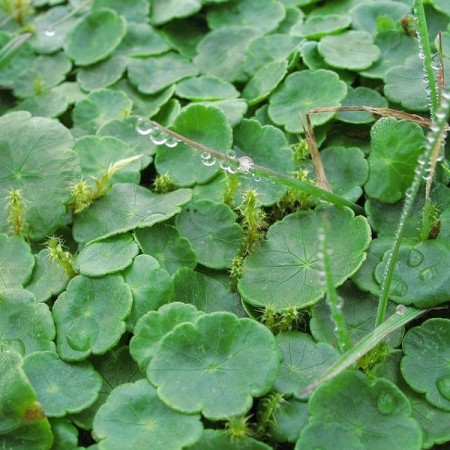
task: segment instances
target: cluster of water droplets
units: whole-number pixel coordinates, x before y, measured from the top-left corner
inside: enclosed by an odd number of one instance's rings
[[[419,52],[419,57],[423,62],[422,71],[423,69],[423,81],[425,85],[425,89],[427,97],[427,103],[430,114],[432,121],[434,118],[434,112],[432,94],[433,91],[430,85],[431,80],[430,80],[428,75],[426,59],[426,55],[423,42],[423,38],[420,31],[418,16],[416,6],[413,9],[413,17],[417,28],[416,31],[416,36]],[[440,67],[439,59],[436,54],[436,57],[432,59],[432,67],[435,74],[435,83],[436,83],[434,91],[437,96],[438,94],[438,87],[436,82]]]
[[[137,120],[136,126],[136,130],[140,135],[145,136],[149,136],[150,140],[156,145],[164,145],[170,148],[176,147],[180,141],[180,140],[167,132],[157,125],[153,123],[147,118],[142,117]]]

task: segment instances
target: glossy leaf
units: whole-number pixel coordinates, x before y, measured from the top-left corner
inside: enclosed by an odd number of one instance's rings
[[[27,356],[24,360],[24,370],[31,383],[36,391],[38,397],[44,408],[46,415],[50,417],[60,417],[64,416],[68,413],[78,412],[92,404],[96,399],[101,386],[101,378],[93,369],[91,364],[87,362],[83,362],[78,364],[69,364],[61,360],[57,354],[49,351],[43,352],[35,352]]]
[[[269,116],[276,124],[285,126],[286,130],[292,133],[298,133],[303,131],[302,123],[300,119],[302,114],[306,114],[312,108],[336,106],[340,106],[347,93],[347,88],[345,83],[333,72],[323,69],[316,71],[306,70],[289,75],[270,98],[269,103]],[[333,117],[333,113],[314,114],[311,118],[311,123],[314,125],[324,124]],[[316,88],[320,85],[321,89]]]
[[[155,194],[143,187],[131,184],[116,184],[108,193],[89,208],[85,210],[75,218],[73,231],[74,237],[78,242],[87,242],[102,239],[138,228],[143,228],[168,219],[180,211],[180,206],[188,202],[191,196],[191,189],[182,189],[166,194]]]
[[[46,304],[36,302],[34,295],[27,291],[22,289],[7,289],[0,292],[0,343],[7,345],[22,355],[30,354],[37,351],[54,350],[55,326],[49,308]]]
[[[176,226],[180,233],[190,241],[197,256],[198,262],[208,267],[219,269],[230,267],[233,259],[241,247],[243,240],[243,230],[236,222],[236,218],[232,210],[227,205],[216,203],[206,200],[199,200],[188,204],[176,218]]]
[[[410,329],[406,335],[403,344],[404,357],[401,362],[401,371],[405,380],[410,387],[417,392],[425,394],[427,401],[445,411],[450,411],[450,371],[449,367],[450,356],[450,352],[448,336],[450,332],[450,319],[434,318],[426,321],[420,326]]]
[[[412,182],[418,157],[425,143],[423,132],[420,126],[404,120],[399,121],[390,117],[379,120],[371,129],[371,151],[368,159],[369,167],[369,177],[364,189],[368,196],[387,203],[393,203],[401,199]]]
[[[262,325],[250,319],[238,319],[233,314],[222,312],[201,316],[194,324],[184,323],[179,325],[163,339],[148,368],[147,374],[151,382],[157,387],[158,397],[173,408],[186,413],[202,412],[205,417],[212,419],[218,419],[246,413],[252,405],[252,397],[260,396],[269,391],[279,369],[280,355],[273,335]]]
[[[57,299],[52,309],[57,331],[57,346],[59,355],[64,359],[70,361],[79,361],[87,358],[91,353],[96,354],[104,353],[115,345],[125,331],[125,320],[131,311],[132,301],[131,289],[124,282],[120,275],[107,275],[100,278],[89,278],[81,275],[72,279],[67,288]],[[109,311],[107,316],[105,310]]]
[[[71,149],[73,142],[70,132],[62,124],[50,119],[34,117],[24,111],[7,114],[0,118],[0,133],[3,137],[0,146],[0,191],[2,192],[0,208],[4,210],[6,206],[7,193],[13,190],[19,190],[26,206],[24,214],[28,237],[33,240],[39,240],[52,233],[60,223],[65,212],[65,205],[69,202],[70,196],[69,186],[76,180],[79,170],[77,155]],[[53,157],[58,153],[58,158]],[[48,192],[52,193],[51,197]]]
[[[194,77],[183,80],[176,85],[176,95],[182,98],[188,99],[192,101],[210,101],[227,99],[239,97],[239,93],[233,85],[217,77],[213,76],[204,75],[199,77]]]
[[[228,285],[206,274],[195,271],[186,267],[180,269],[173,275],[174,287],[174,298],[178,301],[185,303],[194,305],[199,310],[209,313],[223,311],[227,311],[235,314],[240,317],[247,317],[242,307],[240,298],[236,293],[231,291]]]
[[[108,57],[120,43],[126,31],[126,23],[125,19],[114,11],[108,8],[102,8],[93,11],[89,14],[79,23],[75,27],[70,34],[66,42],[65,47],[66,54],[78,65],[85,66],[98,62]]]
[[[2,262],[0,266],[0,290],[14,288],[19,288],[26,284],[30,278],[35,263],[29,246],[22,238],[15,236],[8,236],[5,234],[0,234],[0,259]]]
[[[177,450],[194,443],[200,439],[203,429],[199,415],[186,415],[169,408],[159,400],[153,387],[145,380],[141,380],[134,383],[123,384],[112,391],[106,402],[99,410],[94,420],[93,434],[104,450],[121,450],[125,447],[141,448],[150,447],[155,450]]]
[[[85,247],[77,256],[74,263],[75,268],[80,274],[93,277],[97,277],[123,270],[132,264],[134,257],[136,257],[139,251],[138,247],[131,234],[121,234],[103,240],[99,242],[95,242]]]
[[[130,315],[127,320],[128,327],[133,328],[139,318],[149,311],[157,310],[161,306],[171,301],[173,297],[173,282],[169,274],[160,265],[156,259],[148,255],[138,255],[130,266],[123,272],[124,280],[130,287],[133,295],[133,305]]]
[[[365,251],[370,241],[368,224],[362,216],[354,217],[350,209],[330,208],[313,212],[300,212],[289,215],[283,220],[273,225],[268,231],[266,240],[244,260],[243,275],[238,286],[239,290],[245,301],[255,306],[271,306],[277,309],[281,309],[293,306],[301,308],[314,304],[323,296],[325,288],[320,277],[321,269],[317,261],[320,250],[317,238],[317,230],[321,225],[322,217],[328,217],[331,229],[341,237],[339,241],[329,242],[330,263],[332,268],[334,281],[337,286],[341,284],[357,270],[365,259]],[[279,292],[283,293],[280,297]]]
[[[279,346],[283,355],[283,359],[278,376],[273,386],[275,390],[284,394],[298,398],[301,391],[338,359],[339,353],[337,349],[326,343],[316,343],[309,335],[299,332],[289,332],[280,334],[276,337],[278,346]]]
[[[157,311],[151,311],[141,316],[137,322],[133,336],[130,342],[130,353],[133,358],[138,364],[141,370],[145,372],[151,359],[157,352],[164,337],[174,329],[177,325],[187,322],[193,322],[205,313],[201,312],[194,306],[178,302],[174,302],[163,306]]]
[[[199,143],[220,151],[225,152],[231,147],[232,139],[232,130],[223,112],[216,107],[194,104],[184,109],[176,118],[172,128],[176,132]],[[191,186],[195,183],[205,183],[215,176],[219,170],[218,164],[205,166],[200,153],[181,141],[175,148],[159,146],[155,162],[156,168],[160,174],[168,173],[172,182],[178,186]],[[203,124],[208,124],[207,128]]]
[[[197,257],[188,239],[180,235],[179,231],[172,225],[162,223],[145,228],[135,230],[135,237],[142,252],[155,258],[159,263],[162,268],[172,275],[179,269],[183,267],[194,269],[197,264]]]
[[[364,374],[351,370],[342,373],[332,381],[325,384],[318,388],[311,397],[309,405],[310,423],[303,431],[296,448],[302,448],[304,438],[306,449],[311,441],[310,428],[322,429],[324,422],[335,429],[333,447],[330,440],[331,436],[327,433],[326,448],[336,448],[336,434],[349,435],[346,439],[338,442],[345,442],[345,448],[357,449],[368,448],[375,450],[388,448],[402,450],[406,448],[419,450],[421,446],[421,431],[417,422],[411,418],[411,406],[405,396],[394,384],[383,378],[376,378],[370,381]],[[351,444],[347,445],[347,438]]]

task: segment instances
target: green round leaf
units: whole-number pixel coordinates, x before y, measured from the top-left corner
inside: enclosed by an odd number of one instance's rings
[[[375,45],[381,50],[381,58],[368,68],[360,73],[363,77],[382,79],[384,78],[387,71],[388,70],[395,66],[402,65],[407,58],[417,53],[417,43],[415,38],[407,36],[404,32],[397,30],[388,30],[377,33],[374,40]]]
[[[70,201],[70,191],[69,186],[76,181],[79,172],[78,157],[73,151],[69,150],[73,144],[73,139],[69,131],[62,124],[50,119],[34,117],[24,111],[11,113],[0,117],[0,135],[2,136],[0,144],[0,184],[1,198],[0,209],[6,209],[8,193],[14,190],[19,190],[25,205],[25,219],[27,236],[33,240],[39,240],[50,234],[58,227],[65,213],[65,205]]]
[[[389,449],[398,450],[410,449],[419,450],[421,446],[421,431],[417,422],[411,418],[411,406],[404,394],[392,383],[382,378],[375,378],[371,381],[363,374],[353,370],[342,373],[331,381],[319,387],[312,395],[309,402],[310,424],[319,423],[336,424],[340,430],[349,432],[352,437],[350,442],[356,444],[356,440],[362,445],[347,446],[347,440],[339,441],[346,444],[338,447],[335,434],[333,447],[329,444],[326,448],[341,448],[381,450]],[[297,444],[298,449],[303,448],[302,441],[309,427],[306,427]]]
[[[426,321],[421,326],[415,327],[409,330],[404,338],[403,345],[404,356],[401,362],[401,372],[405,380],[411,388],[417,392],[424,393],[428,402],[445,411],[450,411],[450,348],[449,344],[450,326],[450,319],[433,318]]]
[[[223,311],[231,312],[240,317],[246,317],[241,304],[240,298],[235,292],[231,292],[229,286],[210,276],[185,267],[177,271],[173,276],[174,286],[174,298],[178,301],[194,305],[199,310],[209,313]]]
[[[234,130],[234,139],[237,156],[245,155],[251,158],[257,164],[285,174],[291,173],[294,169],[293,152],[283,132],[275,127],[270,125],[261,125],[257,120],[252,120],[244,119]],[[281,199],[286,191],[285,186],[266,182],[257,182],[251,176],[240,175],[240,191],[244,192],[249,189],[255,190],[258,195],[258,200],[264,205],[272,205]]]
[[[70,417],[77,426],[86,430],[91,430],[93,426],[93,420],[100,406],[104,404],[110,393],[113,389],[122,384],[136,381],[143,378],[143,377],[138,367],[131,357],[128,350],[128,346],[116,347],[103,355],[90,357],[95,370],[102,376],[102,386],[96,401],[90,406],[79,413],[70,415]]]
[[[162,268],[172,275],[179,269],[183,267],[194,269],[197,264],[197,257],[189,241],[184,237],[180,236],[179,232],[174,226],[162,223],[163,224],[156,224],[148,228],[139,229],[135,231],[135,237],[142,252],[155,258],[159,263]]]
[[[67,98],[62,93],[57,92],[55,88],[50,91],[36,96],[28,97],[19,103],[14,110],[19,111],[28,111],[31,115],[36,116],[52,118],[56,118],[60,116],[68,109],[69,105]]]
[[[264,36],[260,36],[250,41],[246,48],[245,53],[244,68],[246,73],[250,75],[255,75],[258,70],[270,63],[275,61],[288,60],[293,55],[301,40],[300,38],[288,35],[286,34],[277,33]]]
[[[220,109],[224,114],[228,122],[231,127],[238,125],[243,118],[248,109],[247,102],[242,99],[227,99],[225,100],[211,101],[207,101],[199,102],[197,103],[209,107],[207,106],[212,106]]]
[[[74,267],[77,271],[83,275],[94,277],[102,276],[106,274],[117,272],[125,269],[132,264],[134,258],[139,252],[138,247],[131,234],[121,234],[86,246],[77,256],[75,260]]]
[[[208,267],[219,269],[230,267],[233,259],[239,250],[243,242],[243,230],[236,222],[236,217],[230,207],[222,203],[217,203],[206,200],[198,200],[188,204],[176,218],[176,226],[180,233],[190,241],[200,263]]]
[[[304,132],[301,120],[301,116],[307,113],[310,109],[320,107],[340,106],[347,93],[347,87],[345,83],[339,79],[337,74],[328,70],[321,69],[317,71],[305,70],[300,72],[296,72],[288,76],[280,86],[271,96],[269,102],[269,108],[268,112],[270,117],[276,124],[284,126],[287,131],[294,133]],[[334,113],[322,113],[311,116],[311,121],[312,125],[319,125],[327,122],[333,117]],[[318,90],[317,86],[322,86]]]
[[[384,77],[385,84],[384,87],[384,94],[389,101],[401,104],[403,108],[413,111],[425,111],[429,110],[427,101],[426,86],[423,80],[423,62],[416,54],[407,58],[402,65],[397,65],[387,71]]]
[[[410,14],[410,5],[395,1],[377,0],[377,2],[371,3],[365,2],[355,6],[350,12],[352,27],[356,30],[363,30],[376,35],[379,27],[380,19],[388,18],[395,24],[400,25],[400,20]]]
[[[197,54],[194,58],[194,62],[203,74],[216,76],[228,82],[242,82],[246,81],[247,77],[242,67],[245,56],[245,49],[247,44],[254,38],[260,34],[259,29],[252,26],[242,26],[234,25],[232,26],[226,26],[210,32],[204,36],[197,46]]]
[[[23,355],[29,354],[37,351],[54,350],[55,326],[49,309],[47,305],[43,303],[37,303],[33,294],[25,290],[20,289],[7,289],[0,292],[0,316],[2,319],[0,325],[0,344],[6,344]]]
[[[237,439],[230,438],[225,430],[216,430],[208,429],[204,431],[201,439],[195,444],[186,448],[186,450],[245,450],[270,450],[273,448],[248,436],[244,436]]]
[[[128,65],[128,76],[130,81],[141,93],[148,94],[155,94],[177,82],[185,78],[197,75],[198,71],[196,67],[192,64],[184,57],[173,52],[162,55],[144,59],[133,59]]]
[[[261,102],[270,95],[284,78],[287,72],[288,63],[284,60],[277,60],[267,64],[258,70],[246,85],[241,95],[248,100],[249,105],[253,105]]]
[[[187,322],[193,322],[204,313],[196,309],[195,306],[178,302],[174,302],[163,306],[157,311],[151,311],[146,314],[141,316],[136,325],[133,336],[130,342],[130,353],[133,358],[138,364],[141,370],[145,372],[152,357],[156,354],[162,340],[170,332],[179,324]]]
[[[339,353],[337,349],[326,343],[316,343],[311,336],[305,333],[297,332],[292,332],[280,333],[276,338],[278,346],[281,350],[283,357],[279,373],[273,387],[277,391],[287,395],[288,397],[293,396],[300,399],[300,392],[335,362],[339,358]]]
[[[2,419],[0,423],[0,446],[5,449],[24,450],[39,450],[51,448],[53,438],[50,426],[41,404],[37,402],[37,396],[23,369],[23,361],[20,355],[8,346],[0,345],[0,378],[2,382],[0,386],[0,415]]]
[[[381,51],[373,42],[372,36],[368,33],[364,31],[356,31],[350,30],[337,35],[326,36],[319,41],[318,48],[319,52],[330,66],[338,68],[358,71],[363,70],[368,68],[381,57]]]
[[[73,132],[77,137],[96,133],[97,129],[102,125],[111,120],[124,118],[128,116],[132,107],[132,101],[124,92],[107,89],[100,89],[90,93],[82,100],[75,105],[72,116],[74,125]]]
[[[379,108],[388,108],[388,101],[376,91],[365,87],[357,87],[356,89],[348,88],[347,96],[341,105],[346,106],[365,106]],[[344,111],[336,113],[336,118],[341,121],[348,123],[360,124],[373,122],[375,118],[372,113],[364,112],[345,112]]]
[[[156,30],[146,23],[128,23],[127,32],[120,45],[117,51],[118,54],[130,57],[144,57],[162,54],[170,50],[171,48],[162,35],[159,30]]]
[[[93,433],[103,450],[122,450],[126,448],[150,448],[154,450],[178,450],[194,443],[199,440],[203,432],[203,428],[199,415],[185,415],[168,408],[157,396],[154,388],[145,380],[140,380],[133,384],[129,383],[123,384],[112,391],[106,402],[99,410],[94,420]]]
[[[319,39],[324,36],[331,34],[335,34],[348,28],[351,22],[350,16],[331,14],[329,15],[325,15],[309,16],[305,21],[294,26],[291,30],[291,35],[305,37],[311,39]]]
[[[132,297],[131,290],[120,275],[107,275],[100,278],[88,278],[81,275],[73,278],[67,287],[66,291],[61,294],[55,302],[53,308],[53,314],[57,331],[57,346],[59,355],[65,360],[78,361],[87,358],[91,353],[96,354],[104,353],[115,345],[125,331],[125,318],[129,315],[132,304]]]
[[[448,269],[448,263],[450,259],[450,244],[444,241],[434,240],[427,240],[417,244],[405,242],[401,245],[391,287],[390,298],[396,302],[407,305],[413,305],[420,308],[430,308],[448,301],[450,294],[450,273]],[[381,263],[375,268],[375,278],[380,283],[384,274],[387,261],[387,253]]]
[[[47,249],[42,249],[35,257],[35,264],[31,278],[25,288],[34,294],[37,302],[44,302],[57,295],[63,291],[70,279],[70,277],[62,266],[51,257]]]
[[[0,290],[14,288],[19,288],[27,283],[31,276],[35,262],[29,245],[21,238],[17,236],[8,236],[5,234],[0,234],[0,261],[2,261],[0,267]]]
[[[215,107],[193,104],[182,111],[177,117],[172,127],[174,131],[197,142],[223,152],[231,148],[232,140],[232,130],[223,112]],[[159,174],[167,173],[174,184],[178,186],[190,186],[196,183],[205,183],[214,177],[219,171],[218,165],[205,167],[200,152],[183,143],[179,143],[176,148],[169,148],[161,145],[158,149],[155,164]]]
[[[53,443],[52,450],[76,449],[78,445],[78,430],[69,419],[65,418],[54,418],[50,421],[53,437],[54,438]]]
[[[262,325],[250,319],[239,319],[231,313],[223,312],[200,316],[194,324],[184,323],[179,325],[163,339],[148,368],[147,374],[151,382],[156,386],[159,398],[171,407],[186,413],[202,412],[205,417],[216,420],[247,413],[252,404],[252,397],[261,396],[270,389],[279,369],[280,355],[273,335]]]
[[[313,449],[317,448],[324,449],[334,449],[359,450],[364,450],[367,448],[359,440],[356,434],[346,428],[338,423],[328,423],[324,421],[312,422],[307,426],[304,429],[299,440],[298,440],[294,450]]]
[[[198,0],[153,0],[152,3],[151,15],[150,19],[152,24],[159,25],[163,24],[177,18],[182,18],[190,16],[198,12],[201,8],[201,2]]]
[[[74,238],[79,242],[88,242],[94,240],[98,240],[139,228],[149,227],[156,223],[169,219],[180,211],[180,206],[188,202],[192,195],[190,189],[180,189],[167,194],[155,194],[144,187],[132,184],[117,184],[103,197],[98,200],[91,206],[75,217],[73,231]]]
[[[97,397],[102,383],[101,378],[93,369],[91,364],[87,362],[83,362],[78,364],[70,364],[62,361],[56,353],[49,351],[43,352],[36,352],[26,357],[23,366],[26,374],[37,393],[38,398],[43,405],[46,415],[50,417],[61,417],[69,413],[78,412],[91,405]]]
[[[80,157],[80,165],[83,179],[100,178],[107,173],[111,165],[120,160],[134,156],[135,154],[127,144],[119,139],[111,136],[86,136],[77,140],[74,149]],[[132,162],[115,173],[111,179],[111,183],[139,183],[140,177],[141,161],[137,160]]]
[[[211,101],[235,98],[239,96],[239,92],[237,90],[232,84],[220,79],[219,77],[204,75],[203,76],[186,79],[177,84],[176,89],[176,96],[193,101]]]
[[[53,87],[65,80],[67,73],[71,70],[72,64],[62,51],[52,56],[42,55],[36,58],[33,63],[32,67],[29,67],[19,74],[14,83],[14,95],[20,98],[24,98],[35,95],[40,95],[47,92]]]
[[[101,8],[93,11],[77,24],[68,37],[64,47],[67,55],[79,66],[86,66],[100,61],[107,58],[117,48],[125,34],[126,30],[126,20],[112,9],[106,8]]]
[[[275,30],[280,22],[285,18],[285,7],[279,0],[238,0],[234,2],[232,9],[228,4],[218,5],[209,9],[206,17],[209,28],[214,29],[226,26],[245,26],[249,24],[256,24],[261,34],[265,34]]]
[[[317,232],[326,216],[335,236],[339,236],[339,240],[328,241],[331,270],[335,285],[339,286],[357,270],[365,259],[365,251],[370,241],[370,230],[366,220],[363,216],[354,217],[352,211],[346,208],[332,207],[312,212],[299,212],[286,216],[283,220],[272,225],[268,231],[266,240],[244,260],[243,275],[237,287],[245,301],[255,306],[271,306],[278,310],[289,307],[303,308],[315,303],[324,295],[325,287],[321,281],[320,266],[318,262],[319,247]]]
[[[136,22],[147,22],[147,18],[149,13],[149,4],[147,0],[135,0],[131,3],[123,2],[123,0],[94,0],[92,4],[92,9],[95,10],[102,8],[109,8],[115,11],[122,16],[127,20],[128,25],[133,24]]]
[[[369,178],[364,187],[366,193],[369,197],[377,199],[383,202],[393,203],[401,199],[412,182],[418,157],[421,153],[425,144],[425,138],[422,128],[418,125],[405,120],[397,120],[391,117],[387,117],[379,120],[371,129],[371,150],[368,158],[369,168]]]
[[[77,81],[82,89],[86,91],[91,91],[97,89],[109,87],[120,79],[127,66],[127,61],[125,57],[119,56],[113,56],[103,61],[90,66],[81,68],[77,73]]]
[[[362,151],[356,147],[328,147],[320,152],[320,154],[328,181],[334,193],[352,201],[357,201],[363,193],[361,186],[367,181],[368,175],[368,164]],[[311,171],[313,172],[312,164]]]
[[[157,260],[148,255],[138,255],[130,266],[123,273],[124,279],[131,289],[133,296],[133,305],[130,315],[127,320],[128,327],[133,328],[139,318],[149,311],[157,310],[161,306],[171,301],[173,297],[173,284],[172,279],[169,274],[160,266]]]

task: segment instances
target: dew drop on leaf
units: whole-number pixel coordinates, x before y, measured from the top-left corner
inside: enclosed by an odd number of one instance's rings
[[[377,399],[377,408],[380,413],[384,415],[388,415],[392,413],[395,410],[396,404],[394,397],[390,394],[386,392],[381,392],[383,393],[380,393]]]
[[[91,346],[89,336],[85,335],[80,335],[75,337],[71,336],[66,337],[68,345],[74,350],[83,352],[89,350]]]
[[[416,267],[421,264],[424,258],[424,255],[419,251],[413,248],[409,254],[407,264],[410,267]]]
[[[45,36],[50,37],[54,37],[56,33],[55,29],[51,27],[50,27],[46,29],[45,30],[44,32]]]
[[[206,152],[202,152],[201,154],[201,158],[204,160],[209,160],[211,158],[211,154],[210,153],[205,151]]]
[[[156,128],[151,132],[150,137],[151,141],[156,145],[162,145],[166,144],[169,137],[168,133],[158,128]]]
[[[147,135],[151,134],[153,130],[153,126],[151,124],[150,120],[144,117],[142,117],[138,119],[138,120],[135,128],[138,133],[142,135]]]
[[[403,315],[406,311],[406,306],[401,304],[400,304],[396,307],[396,314],[401,315]]]
[[[261,176],[257,174],[253,173],[252,172],[252,177],[255,182],[257,182],[261,181]]]
[[[437,389],[442,396],[443,397],[448,400],[450,400],[450,374],[442,376],[441,377],[437,379],[436,384]]]
[[[434,278],[435,274],[433,268],[427,268],[419,272],[419,278],[423,281],[429,282],[430,281]]]
[[[216,159],[213,157],[212,157],[208,159],[203,159],[202,162],[204,165],[208,167],[213,166],[216,164]]]
[[[406,283],[401,279],[394,276],[392,280],[391,291],[392,295],[399,297],[405,296],[408,291],[408,287]]]
[[[239,172],[246,174],[250,171],[254,164],[252,158],[251,158],[247,156],[243,156],[238,159],[239,165]]]
[[[165,143],[166,146],[170,148],[173,148],[177,146],[180,141],[176,137],[172,136],[169,135]]]

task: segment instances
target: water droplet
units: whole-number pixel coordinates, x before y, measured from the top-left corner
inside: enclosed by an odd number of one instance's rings
[[[416,267],[422,263],[424,258],[424,255],[418,250],[413,248],[410,252],[408,258],[407,265],[410,267]]]
[[[261,181],[261,176],[253,172],[252,173],[252,177],[255,182],[257,182]]]
[[[56,33],[55,29],[52,27],[48,27],[44,32],[45,36],[50,37],[54,37]]]
[[[404,315],[407,309],[405,305],[399,304],[396,308],[396,314],[400,315]]]
[[[228,151],[227,149],[226,155],[230,158],[235,159],[236,157],[236,153],[233,149],[229,149]]]
[[[420,280],[427,282],[431,281],[434,277],[435,276],[435,272],[434,268],[430,267],[431,268],[427,268],[419,272],[419,276]]]
[[[419,54],[419,58],[423,60],[424,58],[425,60],[425,53],[422,51],[420,51]]]
[[[142,135],[147,135],[151,134],[154,128],[152,125],[150,120],[144,117],[140,117],[137,122],[135,128],[138,133]]]
[[[177,146],[180,141],[180,140],[173,136],[169,135],[165,143],[166,146],[170,148],[173,148]]]
[[[91,346],[90,339],[88,335],[84,334],[81,334],[77,336],[67,336],[66,339],[68,344],[73,350],[77,351],[81,351],[83,352],[88,350]]]
[[[394,276],[392,280],[391,289],[391,294],[394,296],[401,297],[405,296],[408,291],[408,286],[401,278]]]
[[[337,296],[337,307],[340,309],[342,309],[344,305],[344,300],[341,296]]]
[[[443,120],[446,118],[446,114],[445,111],[438,110],[440,111],[436,112],[436,118],[439,120]]]
[[[247,156],[243,156],[238,159],[239,166],[238,170],[243,173],[246,174],[251,170],[254,164],[253,159]]]
[[[450,400],[450,374],[439,377],[438,380],[437,378],[436,385],[437,389],[442,396],[443,397],[447,400]]]
[[[381,392],[378,397],[377,400],[377,408],[380,413],[384,415],[388,415],[393,413],[396,407],[396,402],[394,398],[390,393],[386,392]]]
[[[230,164],[228,160],[227,159],[220,161],[220,168],[226,171],[228,171],[228,170],[230,166]]]
[[[206,166],[208,167],[213,166],[215,165],[217,161],[216,160],[214,157],[212,157],[208,159],[203,159],[202,163]]]
[[[210,153],[205,151],[206,152],[202,152],[201,154],[201,158],[204,160],[209,160],[211,158],[211,154]]]
[[[441,95],[442,95],[442,98],[448,101],[450,101],[450,91],[443,91]]]
[[[169,137],[168,133],[158,128],[154,128],[150,136],[151,141],[156,145],[165,145]]]

